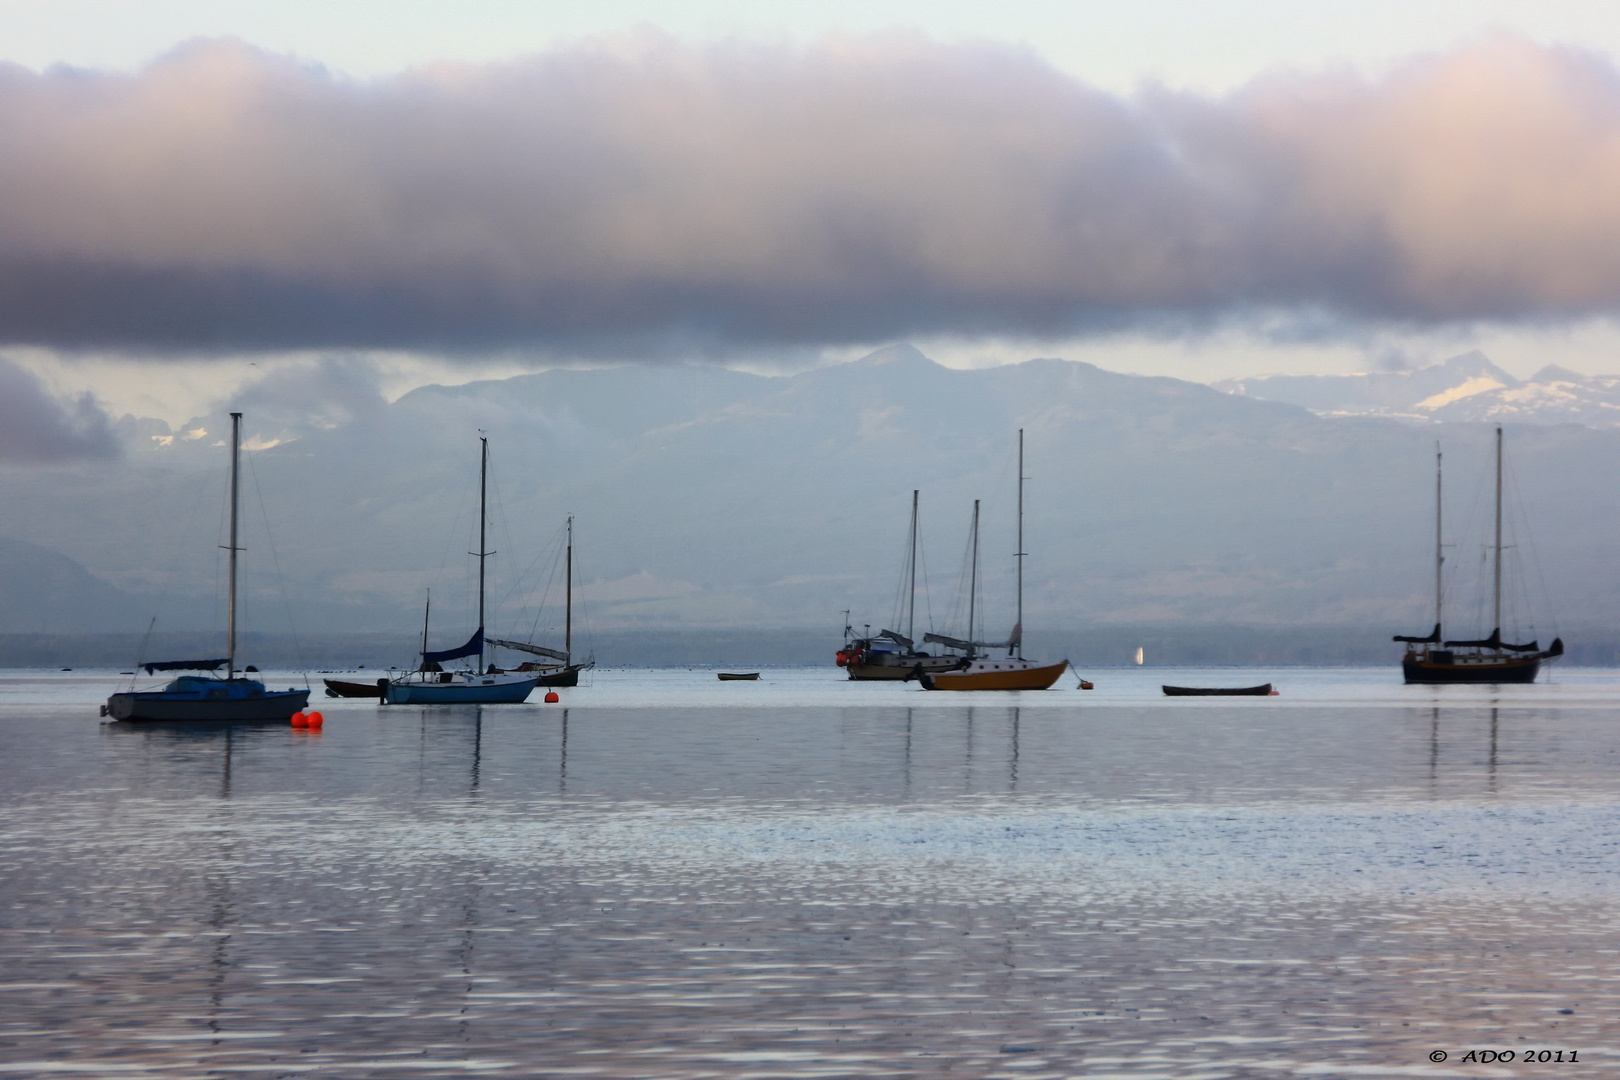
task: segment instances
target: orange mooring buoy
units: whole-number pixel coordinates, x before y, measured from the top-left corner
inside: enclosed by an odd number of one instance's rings
[[[558,703],[560,700],[560,696],[554,691],[549,691],[545,696],[544,701],[547,703]]]
[[[322,714],[318,711],[313,711],[308,713],[306,718],[307,724],[310,728],[319,728],[323,726],[324,718]]]
[[[309,723],[308,718],[304,712],[298,711],[293,714],[291,718],[291,726],[298,728],[308,727]]]

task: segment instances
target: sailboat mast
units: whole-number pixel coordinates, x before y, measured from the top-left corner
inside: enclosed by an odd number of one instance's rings
[[[485,625],[485,585],[486,531],[487,438],[481,436],[480,501],[479,578],[479,594],[478,625],[480,632],[479,671],[483,671],[485,667],[482,631]]]
[[[228,598],[228,656],[227,660],[228,680],[234,678],[234,659],[236,648],[236,609],[237,587],[238,529],[240,422],[242,414],[234,411],[230,414],[232,422],[232,437],[230,499]]]
[[[1499,425],[1496,430],[1495,527],[1493,603],[1493,625],[1496,630],[1501,629],[1501,564],[1502,542],[1502,429]]]
[[[975,640],[975,607],[977,588],[977,574],[979,562],[979,532],[980,500],[975,499],[974,505],[971,534],[970,588],[969,603],[969,621],[967,638],[970,644],[969,652],[973,656],[977,650],[971,645]]]
[[[1021,658],[1022,619],[1022,591],[1023,567],[1022,560],[1025,555],[1023,548],[1023,506],[1024,462],[1024,430],[1019,428],[1018,461],[1017,534],[1017,549],[1015,554],[1017,570],[1017,603],[1014,636],[1008,655]]]
[[[426,597],[424,615],[424,626],[422,642],[422,653],[425,655],[428,650],[428,637],[429,621],[431,606],[431,591],[429,587],[426,593]]]
[[[908,561],[910,573],[910,587],[907,628],[907,636],[915,641],[914,627],[918,520],[919,490],[913,489],[913,503],[910,528],[910,553]]]
[[[572,532],[573,518],[571,514],[567,520],[567,535],[565,583],[565,653],[569,655],[564,664],[571,663],[571,598],[572,576]]]
[[[1436,623],[1438,628],[1443,622],[1442,602],[1443,598],[1443,574],[1442,493],[1442,456],[1439,443],[1437,441],[1436,456],[1437,471],[1436,478]]]

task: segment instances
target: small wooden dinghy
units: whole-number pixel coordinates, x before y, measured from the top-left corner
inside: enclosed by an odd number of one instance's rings
[[[1208,688],[1162,685],[1162,692],[1168,696],[1270,696],[1273,692],[1271,683],[1254,686],[1234,688]]]
[[[721,672],[717,674],[718,679],[722,681],[758,681],[760,672],[743,673]]]
[[[386,682],[359,683],[333,679],[325,679],[326,692],[328,697],[345,698],[382,698]]]

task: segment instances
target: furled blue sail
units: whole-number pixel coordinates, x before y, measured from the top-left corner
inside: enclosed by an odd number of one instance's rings
[[[483,651],[484,635],[483,627],[479,627],[465,645],[458,648],[442,651],[422,653],[423,663],[440,663],[465,657],[478,655]]]

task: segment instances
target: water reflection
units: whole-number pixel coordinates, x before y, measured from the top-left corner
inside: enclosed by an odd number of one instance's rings
[[[1261,706],[1153,708],[908,704],[879,708],[333,710],[321,740],[280,729],[96,729],[0,712],[0,1067],[24,1075],[49,1068],[95,1075],[533,1075],[536,1061],[558,1075],[624,1078],[689,1075],[1123,1076],[1394,1075],[1488,1031],[1517,1046],[1620,1046],[1620,850],[1613,845],[1620,738],[1611,708],[1522,710],[1503,697],[1354,710]]]

